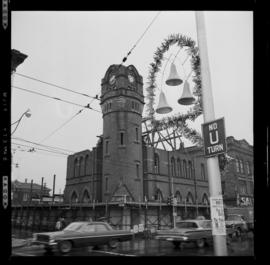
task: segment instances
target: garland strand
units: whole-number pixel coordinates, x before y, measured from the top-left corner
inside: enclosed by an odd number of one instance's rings
[[[199,49],[195,45],[195,41],[188,37],[183,35],[177,34],[173,34],[163,41],[154,54],[154,62],[150,63],[149,74],[147,78],[146,99],[146,112],[147,118],[151,120],[152,128],[158,128],[175,127],[181,132],[184,137],[188,139],[193,143],[198,145],[202,145],[202,138],[200,134],[195,130],[188,127],[186,123],[186,120],[194,121],[198,116],[202,114],[202,106],[201,81],[200,64]],[[195,74],[192,80],[195,85],[193,89],[193,93],[198,99],[192,108],[185,114],[178,114],[172,117],[166,117],[158,121],[154,118],[155,111],[153,106],[155,101],[156,77],[157,74],[160,70],[162,64],[164,53],[169,50],[170,46],[176,44],[181,48],[185,46],[189,47],[187,50],[188,55],[191,57],[191,63],[192,69]]]

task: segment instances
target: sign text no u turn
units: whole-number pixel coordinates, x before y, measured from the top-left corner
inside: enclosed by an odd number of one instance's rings
[[[202,124],[202,130],[204,142],[204,148],[205,156],[208,157],[215,156],[219,154],[224,153],[227,151],[226,139],[225,130],[224,118],[222,118],[206,123]]]

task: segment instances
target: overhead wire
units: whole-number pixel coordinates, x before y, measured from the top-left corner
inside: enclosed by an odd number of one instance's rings
[[[37,147],[34,147],[32,146],[19,143],[12,142],[11,144],[19,146],[21,146],[31,148],[27,151],[30,152],[34,152],[36,148],[38,150],[42,150],[44,151],[53,153],[58,154],[67,155],[67,156],[71,154],[60,152],[61,151],[48,150]]]
[[[46,145],[38,143],[31,141],[21,138],[15,137],[10,138],[16,140],[17,140],[33,144],[38,145],[42,147],[49,148],[53,149],[57,151],[65,151],[73,153],[74,153],[76,152],[67,149],[56,147]]]
[[[122,60],[121,65],[120,63],[119,68],[127,59],[127,58],[138,44],[144,36],[154,22],[157,18],[161,12],[160,10],[152,20],[149,25],[148,25],[146,29],[136,42],[127,54]]]
[[[48,96],[48,95],[37,92],[23,88],[15,86],[11,86],[14,88],[30,93],[39,95],[45,97],[60,101],[70,104],[74,105],[88,109],[101,113],[102,113],[101,111],[94,109],[91,107],[90,108],[90,104],[88,104],[85,106],[70,101],[64,100],[60,98]]]
[[[80,110],[74,115],[65,122],[60,126],[53,131],[48,135],[41,140],[40,143],[42,143],[53,135],[67,124],[78,115],[85,109],[82,109]]]
[[[41,80],[27,75],[22,74],[15,72],[15,74],[23,77],[26,78],[46,84],[52,86],[56,87],[69,92],[84,96],[90,98],[94,99],[99,100],[97,96],[97,95],[94,97],[87,94],[78,92],[61,86],[57,85],[44,81]]]

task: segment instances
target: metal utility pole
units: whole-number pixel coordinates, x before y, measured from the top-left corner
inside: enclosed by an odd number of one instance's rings
[[[207,46],[205,24],[203,11],[195,11],[196,18],[197,34],[198,43],[199,47],[201,68],[202,84],[202,92],[204,123],[211,121],[215,119],[213,98],[212,93],[210,72],[208,58]],[[215,224],[214,221],[218,221],[217,219],[213,220],[213,208],[211,204],[211,198],[220,198],[219,203],[221,203],[223,212],[219,213],[224,216],[223,203],[221,185],[221,180],[219,167],[218,162],[218,156],[213,156],[215,157],[206,158],[207,163],[210,198],[212,226],[212,228]],[[216,256],[227,256],[226,231],[224,222],[221,222],[217,225],[221,225],[225,233],[216,233],[213,228],[214,251]]]
[[[54,173],[53,180],[53,188],[52,201],[52,205],[54,203],[55,189],[55,182],[56,176]]]

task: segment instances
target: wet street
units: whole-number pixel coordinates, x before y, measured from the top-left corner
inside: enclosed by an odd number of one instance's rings
[[[75,248],[69,253],[64,255],[55,250],[51,253],[46,253],[42,245],[31,245],[13,249],[11,254],[14,256],[44,256],[48,255],[55,256],[131,256],[129,257],[136,256],[214,256],[214,251],[213,246],[209,246],[199,249],[191,243],[186,244],[180,248],[175,248],[171,242],[152,239],[135,238],[135,240],[119,243],[117,248],[113,249],[109,248],[106,246],[100,246],[99,249],[93,249],[93,247],[81,248]],[[239,238],[231,240],[228,246],[228,256],[253,256],[254,254],[253,234],[249,233]],[[16,236],[20,236],[22,238],[29,238],[30,233],[17,233]]]

